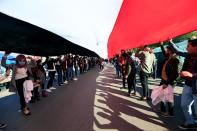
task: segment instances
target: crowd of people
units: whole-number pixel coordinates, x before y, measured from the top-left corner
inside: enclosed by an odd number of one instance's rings
[[[61,86],[67,84],[72,81],[78,79],[79,75],[84,73],[88,71],[97,65],[100,69],[104,68],[102,66],[103,60],[99,58],[93,57],[87,57],[76,55],[68,54],[63,56],[53,57],[46,57],[44,61],[41,57],[36,57],[30,56],[26,57],[25,55],[18,55],[16,58],[16,63],[7,65],[6,63],[7,57],[10,53],[11,52],[7,51],[2,58],[1,65],[6,68],[6,72],[4,76],[0,79],[2,81],[11,75],[11,80],[9,86],[9,91],[11,92],[15,92],[19,95],[20,103],[21,108],[20,108],[23,115],[27,116],[31,115],[31,112],[29,106],[28,108],[28,103],[35,103],[35,102],[40,100],[40,97],[46,97],[55,89],[54,84],[55,77],[57,76],[57,80],[58,86]],[[0,123],[0,129],[6,127],[6,124],[2,123]]]
[[[181,97],[181,106],[183,113],[185,117],[185,122],[177,126],[181,129],[196,129],[197,127],[191,112],[191,106],[194,105],[195,112],[197,115],[197,39],[192,39],[188,41],[187,52],[180,51],[173,42],[174,41],[170,40],[169,45],[165,49],[161,41],[160,45],[164,59],[161,65],[161,81],[159,85],[164,92],[165,89],[172,90],[176,86],[177,78],[180,77],[185,80],[185,83]],[[128,87],[128,96],[136,96],[136,74],[139,74],[139,76],[142,88],[142,92],[140,100],[147,101],[151,100],[150,88],[149,90],[148,84],[149,78],[154,71],[155,64],[157,65],[155,56],[153,51],[154,50],[147,46],[142,47],[144,48],[140,48],[135,52],[126,52],[125,50],[121,50],[121,53],[114,58],[113,61],[116,72],[117,77],[122,77],[122,88],[126,88],[125,84],[127,83]],[[174,116],[174,100],[173,101],[161,101],[160,104],[159,114],[164,117],[170,118]],[[178,58],[178,56],[186,57],[185,58],[181,71],[180,68],[181,63]],[[172,94],[172,98],[174,99],[173,93]]]
[[[8,65],[6,64],[7,56],[11,53],[7,51],[2,58],[1,65],[5,67],[6,71],[5,76],[1,77],[0,80],[1,81],[5,79],[11,75],[11,81],[9,85],[9,91],[13,91],[18,93],[20,101],[21,111],[23,115],[28,116],[32,114],[28,106],[28,102],[33,103],[40,100],[40,97],[47,97],[53,89],[57,89],[54,86],[54,81],[56,77],[58,86],[61,86],[68,83],[73,80],[77,80],[80,74],[86,72],[92,68],[97,64],[102,70],[106,62],[102,59],[90,57],[85,57],[77,55],[68,54],[63,56],[53,57],[46,57],[44,61],[41,57],[34,58],[29,56],[27,57],[24,55],[18,55],[16,58],[16,63]],[[168,88],[172,90],[176,85],[176,79],[179,77],[183,78],[185,81],[181,98],[181,107],[183,111],[185,118],[185,123],[178,125],[179,128],[184,129],[196,129],[197,127],[191,112],[191,106],[194,105],[195,113],[197,113],[197,39],[193,39],[188,41],[187,52],[180,51],[173,42],[171,39],[170,44],[164,47],[162,41],[160,45],[164,58],[164,59],[161,65],[161,81],[159,86],[164,90]],[[151,101],[151,94],[148,85],[149,78],[154,71],[154,68],[157,64],[155,55],[152,48],[145,46],[140,48],[135,52],[127,52],[122,49],[119,56],[117,54],[113,61],[116,71],[117,77],[122,78],[122,85],[121,89],[128,87],[128,96],[135,96],[137,91],[136,88],[136,76],[139,75],[140,80],[142,88],[142,92],[140,100],[145,101]],[[160,107],[159,111],[161,116],[169,118],[174,117],[174,101],[160,101]],[[186,57],[185,58],[182,69],[179,68],[181,62],[178,58],[178,56]],[[0,128],[4,128],[7,124],[0,123]]]

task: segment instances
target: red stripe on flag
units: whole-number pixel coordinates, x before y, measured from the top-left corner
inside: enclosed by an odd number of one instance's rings
[[[162,41],[184,34],[192,31],[197,29],[197,11],[196,7],[197,3],[197,0],[178,0],[180,1],[174,0],[124,0],[123,4],[120,11],[114,27],[110,35],[108,42],[108,56],[109,58],[113,57],[116,53],[120,53],[120,49],[128,49],[138,47],[147,44],[151,44]]]

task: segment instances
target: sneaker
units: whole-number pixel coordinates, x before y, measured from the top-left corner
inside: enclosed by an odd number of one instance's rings
[[[62,86],[64,84],[59,84],[57,85]]]
[[[73,78],[73,80],[79,80],[77,78]]]
[[[144,101],[142,100],[147,100],[147,97],[142,97],[138,100]]]
[[[173,115],[169,115],[169,113],[164,113],[162,111],[160,115],[166,118],[173,118],[175,116]]]
[[[152,100],[148,97],[142,97],[138,100],[143,101],[149,101]]]
[[[6,127],[7,125],[3,123],[0,123],[0,129],[2,129]]]
[[[187,130],[188,129],[196,129],[197,127],[195,124],[182,124],[177,126],[181,129]]]
[[[68,84],[68,81],[64,81],[64,84]]]
[[[48,88],[51,90],[55,90],[57,88],[53,87]]]
[[[134,92],[130,94],[133,96],[136,96],[136,93]]]
[[[29,109],[25,108],[24,107],[22,114],[23,112],[23,115],[27,116],[31,115],[31,113]]]
[[[52,92],[51,89],[46,89],[47,92]]]
[[[31,112],[29,111],[25,112],[27,111],[23,112],[23,115],[26,116],[30,116],[31,114]]]

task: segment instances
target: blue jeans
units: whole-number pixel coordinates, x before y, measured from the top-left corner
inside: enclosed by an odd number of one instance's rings
[[[120,67],[116,65],[115,67],[116,69],[116,75],[119,77],[121,77],[121,71]]]
[[[140,71],[140,79],[143,91],[143,95],[141,96],[149,98],[150,97],[150,93],[148,85],[148,76],[150,75],[142,71]]]
[[[185,118],[186,124],[193,124],[194,122],[193,116],[192,115],[192,111],[191,107],[194,102],[194,107],[196,115],[197,113],[197,95],[193,95],[192,92],[192,87],[190,87],[186,85],[185,85],[183,89],[183,90],[181,98],[181,105]]]
[[[59,84],[63,83],[62,74],[62,70],[60,69],[57,70],[58,78],[58,84]]]
[[[70,81],[73,77],[73,67],[68,67],[68,81]]]
[[[64,71],[63,72],[63,79],[64,81],[68,81],[68,71],[66,70]]]
[[[79,66],[75,66],[74,68],[75,70],[74,71],[75,77],[78,77],[80,73],[79,68]]]

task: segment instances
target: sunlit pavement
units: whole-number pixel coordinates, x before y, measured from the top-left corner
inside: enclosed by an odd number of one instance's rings
[[[40,99],[42,100],[30,105],[32,115],[28,117],[23,116],[18,110],[20,108],[17,95],[5,95],[6,93],[0,92],[0,120],[8,124],[8,125],[5,131],[90,131],[94,130],[99,131],[136,131],[140,130],[155,131],[165,131],[167,130],[178,131],[177,124],[180,124],[183,120],[183,116],[180,107],[180,94],[183,88],[179,87],[175,87],[175,118],[164,118],[158,115],[156,111],[158,107],[152,106],[151,102],[139,101],[141,90],[141,86],[139,82],[137,84],[137,96],[133,97],[127,97],[127,89],[120,89],[121,85],[121,79],[116,77],[113,66],[109,64],[105,66],[105,67],[102,71],[96,68],[80,76],[78,80],[63,86],[59,87],[51,93],[49,97]],[[151,89],[161,81],[158,79],[150,79],[149,86]]]
[[[163,118],[159,115],[157,111],[159,108],[158,106],[154,106],[149,102],[141,101],[139,100],[141,92],[141,85],[139,79],[137,84],[138,90],[137,96],[127,97],[127,89],[120,89],[122,86],[121,79],[114,76],[115,72],[112,65],[108,65],[100,74],[96,81],[98,86],[96,90],[95,100],[94,115],[95,115],[94,128],[96,130],[101,130],[105,129],[112,130],[120,130],[124,131],[133,130],[146,130],[150,131],[179,130],[176,125],[182,123],[183,119],[182,113],[180,109],[180,94],[182,91],[182,87],[176,86],[174,90],[175,92],[175,118]],[[149,78],[149,88],[151,89],[158,85],[161,79],[155,79]]]

